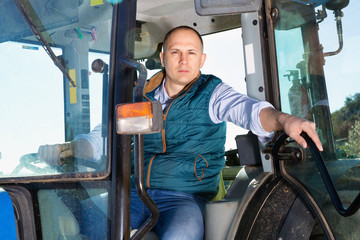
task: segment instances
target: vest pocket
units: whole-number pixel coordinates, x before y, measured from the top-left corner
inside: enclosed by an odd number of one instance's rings
[[[205,168],[209,167],[208,166],[208,163],[206,159],[201,155],[197,155],[196,160],[195,158],[194,168],[194,172],[197,179],[201,182],[201,180],[204,176],[205,175],[205,171],[203,166],[204,164],[206,165]]]

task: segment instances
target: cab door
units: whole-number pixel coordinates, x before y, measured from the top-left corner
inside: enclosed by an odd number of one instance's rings
[[[132,97],[133,70],[122,66],[118,59],[125,58],[132,58],[134,37],[130,29],[135,27],[135,17],[136,1],[119,1],[115,2],[86,0],[82,1],[26,0],[5,0],[0,2],[0,43],[2,68],[0,75],[0,126],[0,185],[11,199],[17,228],[15,233],[19,239],[110,239],[112,233],[115,239],[119,239],[129,231],[128,209],[127,198],[129,191],[128,183],[130,167],[122,166],[126,161],[130,162],[130,137],[117,137],[114,125],[114,106],[119,103],[130,102]],[[40,146],[73,141],[77,136],[89,133],[100,124],[100,147],[96,158],[84,159],[71,157],[62,159],[55,164],[51,164],[45,159],[39,159],[37,154]],[[110,72],[100,74],[90,68],[94,59],[100,59],[110,68]],[[105,88],[104,79],[109,81]],[[111,168],[116,169],[112,175]]]
[[[359,47],[354,40],[359,38],[360,33],[352,24],[357,17],[356,11],[360,6],[358,2],[340,1],[326,1],[310,4],[305,1],[288,1],[272,1],[269,8],[273,14],[270,20],[275,45],[273,54],[276,54],[277,71],[274,77],[278,86],[279,106],[282,111],[308,119],[315,122],[324,150],[321,154],[324,161],[324,168],[319,168],[316,155],[308,149],[300,149],[298,145],[291,143],[286,146],[299,149],[297,158],[290,158],[278,159],[282,175],[298,190],[311,207],[312,211],[318,215],[318,221],[310,235],[314,238],[326,235],[328,238],[343,239],[357,239],[359,235],[358,226],[360,217],[359,213],[354,205],[358,205],[358,195],[360,191],[359,178],[359,107],[359,85],[357,81],[359,74],[359,60],[356,56],[359,52]],[[324,171],[329,173],[329,178],[325,177]],[[333,188],[329,187],[334,184]]]

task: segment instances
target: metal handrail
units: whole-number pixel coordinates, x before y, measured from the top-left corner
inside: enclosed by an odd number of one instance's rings
[[[340,198],[337,190],[333,181],[325,164],[325,162],[321,154],[317,148],[315,144],[307,134],[303,132],[301,135],[307,142],[309,147],[316,162],[321,175],[330,197],[337,212],[343,216],[348,217],[353,215],[357,212],[360,207],[360,192],[355,199],[350,205],[348,208],[345,208]]]
[[[150,212],[150,215],[147,219],[130,239],[133,240],[142,239],[145,235],[148,232],[154,227],[158,219],[159,215],[159,211],[157,205],[153,201],[146,191],[144,184],[144,142],[142,133],[134,136],[134,147],[135,182],[137,193],[139,197],[146,206]],[[123,58],[119,60],[123,66],[137,70],[139,74],[135,87],[133,91],[133,98],[134,102],[141,102],[143,98],[143,90],[147,76],[147,72],[145,67],[141,64],[131,59]]]
[[[335,208],[339,214],[345,217],[348,217],[353,215],[357,212],[360,207],[360,192],[355,199],[348,208],[345,208],[340,198],[337,190],[329,172],[325,164],[325,162],[320,152],[317,148],[315,144],[309,136],[304,132],[302,132],[301,135],[306,141],[312,154],[314,158],[328,192],[332,202]],[[279,151],[280,147],[285,141],[288,137],[288,135],[284,133],[279,136],[274,145],[272,149],[272,154],[275,156],[278,151]]]
[[[144,65],[140,63],[137,62],[137,61],[126,58],[122,58],[121,60],[120,58],[120,63],[124,66],[130,68],[132,68],[138,71],[139,75],[135,86],[133,92],[133,98],[134,102],[142,102],[143,100],[143,91],[147,77],[147,71]]]
[[[146,206],[150,212],[150,216],[146,220],[131,238],[131,240],[142,239],[145,235],[148,232],[154,227],[159,217],[159,211],[157,205],[153,201],[149,195],[147,194],[146,189],[144,185],[144,162],[143,145],[144,147],[143,139],[143,135],[139,134],[134,136],[135,138],[135,183],[137,192],[139,197]]]

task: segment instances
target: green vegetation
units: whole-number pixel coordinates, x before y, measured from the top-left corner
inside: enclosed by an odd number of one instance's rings
[[[332,113],[332,120],[334,137],[337,143],[338,155],[342,158],[349,158],[360,157],[360,93],[356,93],[353,97],[347,97],[345,102],[345,106],[339,110]]]

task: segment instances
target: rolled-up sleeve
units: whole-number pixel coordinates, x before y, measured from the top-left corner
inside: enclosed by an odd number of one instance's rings
[[[89,142],[92,148],[93,154],[93,160],[100,160],[100,159],[102,155],[103,140],[101,136],[101,124],[98,124],[90,133],[86,134],[80,134],[76,136],[74,140],[79,139],[83,139]]]
[[[257,135],[260,141],[265,142],[269,140],[273,137],[274,132],[266,132],[261,125],[259,115],[261,110],[268,107],[273,107],[269,102],[263,101],[258,101],[238,92],[228,85],[224,83],[220,83],[214,90],[210,99],[209,106],[209,114],[211,119],[215,124],[220,123],[224,121],[231,122],[240,127],[250,130]]]

